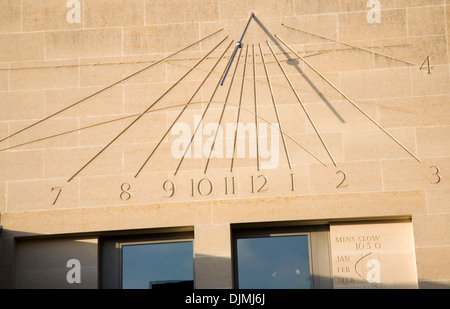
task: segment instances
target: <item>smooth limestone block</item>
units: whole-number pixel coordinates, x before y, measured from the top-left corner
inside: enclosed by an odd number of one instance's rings
[[[45,36],[43,32],[34,32],[30,33],[10,33],[0,34],[0,62],[20,61],[43,60],[45,56],[44,54],[45,50],[44,37]]]
[[[45,55],[47,59],[58,59],[77,58],[92,57],[107,56],[122,55],[123,46],[122,29],[118,28],[107,28],[105,29],[93,29],[68,31],[46,32],[45,35]]]
[[[21,3],[17,1],[11,0],[4,0],[0,2],[0,33],[11,32],[20,32],[21,28]]]
[[[67,7],[66,5],[67,1],[52,0],[48,0],[44,2],[39,2],[31,0],[24,0],[21,5],[22,21],[22,30],[27,32],[36,31],[62,30],[77,29],[81,29],[83,26],[82,22],[78,23],[70,23],[67,15],[71,16],[70,11],[73,7]],[[81,14],[81,7],[80,12]]]
[[[145,12],[145,5],[143,0],[128,0],[124,1],[120,0],[100,0],[102,1],[94,0],[85,0],[83,4],[84,26],[88,28],[125,27],[138,26],[143,26],[145,18],[144,16]]]
[[[330,228],[330,236],[333,271],[334,288],[418,288],[418,282],[413,231],[411,222],[397,223],[361,224],[333,224]]]

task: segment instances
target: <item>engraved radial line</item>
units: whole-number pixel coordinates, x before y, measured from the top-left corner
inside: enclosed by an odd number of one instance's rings
[[[221,85],[222,87],[224,83],[229,71],[231,67],[235,57],[237,53],[237,50],[241,48],[242,46],[242,42],[252,19],[254,19],[255,16],[254,13],[252,13],[248,21],[240,40],[238,41],[235,49],[234,50],[233,54],[226,70],[225,74],[221,83]]]
[[[60,110],[32,124],[0,140],[0,143],[17,135],[24,131],[29,129],[45,121],[62,113],[67,110],[105,91],[133,77],[151,68],[152,67],[157,65],[178,54],[207,39],[213,36],[223,30],[223,28],[211,34],[196,42],[189,45],[178,51],[140,70],[112,84],[84,98],[76,102],[71,105]]]
[[[253,78],[254,98],[255,122],[256,134],[256,136],[255,134],[256,140],[256,146],[257,158],[256,156],[257,162],[257,171],[260,171],[259,147],[258,128],[258,120],[257,99],[257,92],[256,77],[255,56],[255,49],[253,44],[252,46],[252,51],[253,71]]]
[[[357,267],[360,261],[367,257],[368,256],[372,254],[372,252],[371,252],[367,254],[362,257],[355,263],[354,267],[355,271],[358,275],[361,278],[365,281],[367,280],[358,272]]]
[[[174,176],[176,176],[184,160],[186,155],[189,150],[192,143],[200,126],[201,126],[203,120],[213,100],[219,87],[231,60],[231,56],[218,82],[214,90],[206,107],[202,115],[201,120],[197,125],[192,136],[188,145],[186,148],[184,153],[174,173]]]
[[[136,179],[145,166],[159,147],[164,139],[169,133],[175,124],[176,124],[190,104],[200,90],[223,58],[225,54],[229,49],[233,41],[230,42],[230,43],[216,63],[214,65],[210,71],[197,89],[191,97],[188,102],[183,108],[171,125],[160,140],[152,152],[145,161],[141,167],[138,171],[135,176]]]
[[[244,64],[242,80],[241,86],[240,93],[239,103],[237,116],[235,133],[234,140],[233,151],[231,165],[230,170],[231,174],[233,171],[237,142],[237,136],[239,127],[240,115],[242,104],[243,91],[244,87],[246,72],[247,61],[248,53],[248,44],[246,47],[245,61]]]
[[[321,135],[309,114],[307,110],[299,96],[297,92],[293,86],[290,80],[282,66],[268,41],[266,41],[266,42],[270,49],[272,54],[276,60],[276,63],[277,61],[279,67],[283,73],[292,90],[305,113],[309,121],[314,129],[330,158],[335,166],[337,166],[337,165],[330,151],[324,141]]]
[[[284,135],[300,147],[310,155],[313,157],[325,167],[327,167],[327,165],[310,151],[306,148],[300,143],[291,136],[288,134],[284,132],[282,132],[283,134]],[[273,124],[268,120],[259,115],[258,117],[262,120],[269,124],[269,125],[273,126]],[[253,115],[254,115],[254,111],[248,109],[244,107],[242,107],[242,111],[243,110]]]
[[[328,40],[345,45],[371,53],[380,56],[387,58],[404,63],[410,65],[414,66],[415,64],[396,58],[377,52],[355,45],[341,41],[330,38],[317,34],[304,30],[296,28],[282,24],[284,27],[303,32],[312,35]]]
[[[292,169],[290,158],[288,152],[287,145],[286,145],[284,136],[282,126],[278,112],[272,87],[267,68],[263,51],[260,43],[259,46],[263,65],[268,84],[274,109],[279,127],[279,131],[281,134],[283,144],[286,156],[288,163],[290,169]]]
[[[218,125],[215,134],[214,138],[206,164],[204,172],[204,174],[206,174],[210,161],[212,153],[214,149],[216,141],[220,127],[224,114],[228,101],[229,96],[235,79],[236,72],[238,67],[242,52],[242,48],[241,47],[239,54],[233,74],[230,84],[222,110]]]
[[[116,122],[130,118],[136,117],[140,115],[140,113],[130,115],[113,119],[95,124],[90,125],[76,129],[71,130],[60,133],[45,137],[30,141],[20,144],[1,149],[0,148],[0,152],[6,151],[12,149],[31,144],[50,139],[69,134],[77,132],[96,127]],[[183,107],[187,104],[178,104],[180,105],[175,105],[173,106],[156,109],[153,110],[148,112],[155,112],[174,108]],[[202,102],[194,102],[196,103],[191,103],[194,104],[199,104]]]
[[[72,180],[101,154],[110,146],[122,135],[139,120],[165,96],[173,89],[187,76],[198,66],[216,49],[229,37],[227,35],[224,39],[209,52],[175,83],[160,97],[153,103],[131,123],[123,130],[109,143],[101,150],[90,160],[79,170],[67,181],[69,182]]]
[[[415,159],[419,162],[421,162],[419,158],[411,151],[393,136],[376,121],[346,95],[340,90],[330,81],[313,67],[312,65],[297,53],[280,38],[276,34],[276,38],[281,42],[305,63],[309,67],[316,73],[326,82],[332,87],[339,93],[350,103],[360,112],[366,117],[380,129],[389,137]]]

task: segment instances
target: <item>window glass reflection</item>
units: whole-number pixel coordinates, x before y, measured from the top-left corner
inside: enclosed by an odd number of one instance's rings
[[[311,288],[311,282],[308,239],[308,235],[299,235],[297,236],[287,236],[237,239],[237,257],[238,283],[240,289],[307,289]]]
[[[177,288],[193,288],[193,242],[172,242],[170,243],[159,243],[131,245],[124,245],[122,248],[122,285],[123,289],[154,289]]]

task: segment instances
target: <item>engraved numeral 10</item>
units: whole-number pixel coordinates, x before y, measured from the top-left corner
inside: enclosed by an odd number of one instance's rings
[[[212,193],[214,188],[213,184],[209,179],[205,178],[202,178],[195,186],[195,180],[191,178],[191,196],[193,197],[195,196],[197,192],[202,196],[208,196]]]

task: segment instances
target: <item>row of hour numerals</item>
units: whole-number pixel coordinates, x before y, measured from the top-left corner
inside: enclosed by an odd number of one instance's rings
[[[196,197],[200,196],[204,197],[209,196],[217,189],[213,181],[208,178],[203,178],[199,180],[190,179],[190,197]],[[250,176],[250,181],[251,187],[250,192],[253,194],[263,193],[269,191],[269,180],[268,176],[262,174],[257,176]],[[236,179],[234,175],[229,177],[224,177],[222,192],[226,196],[238,194],[237,193]],[[171,198],[175,196],[177,192],[176,184],[172,180],[167,180],[162,183],[162,189],[165,193],[164,198]],[[121,184],[119,198],[123,201],[129,201],[132,197],[132,185],[127,182]],[[56,205],[63,194],[63,187],[52,187],[51,192],[54,196],[52,206]],[[339,171],[335,174],[342,176],[336,188],[338,189],[347,187],[347,174],[343,171]],[[293,192],[295,192],[295,174],[291,173],[289,176],[290,184],[288,189]]]
[[[200,196],[208,196],[212,194],[214,190],[214,184],[209,178],[204,178],[198,181],[194,179],[190,180],[191,197]],[[268,192],[269,190],[269,180],[267,176],[263,175],[256,176],[250,176],[251,189],[250,193],[254,194]],[[235,195],[237,192],[236,188],[235,177],[224,177],[224,184],[223,191],[224,195]],[[167,198],[171,198],[175,195],[176,187],[172,181],[168,180],[163,183],[163,190],[168,193]],[[347,187],[347,174],[343,171],[339,171],[335,174],[341,175],[342,179],[336,187],[338,189]],[[290,173],[290,191],[295,192],[295,173]],[[129,183],[122,184],[122,190],[126,185],[130,189]]]
[[[199,180],[190,179],[190,197],[203,197],[210,196],[216,189],[214,182],[207,178],[203,178]],[[269,191],[269,178],[263,174],[256,176],[250,176],[250,193],[255,194],[267,192]],[[237,194],[236,179],[234,175],[229,177],[224,177],[224,180],[222,190],[223,194],[227,196]],[[167,180],[162,183],[162,189],[165,193],[164,198],[171,198],[175,196],[177,192],[176,184],[172,180]],[[120,191],[119,198],[123,201],[129,201],[132,197],[132,186],[127,181],[120,186]],[[341,170],[336,172],[337,177],[336,189],[343,189],[349,186],[347,173]],[[442,177],[440,174],[440,169],[435,166],[431,166],[433,179],[430,183],[436,185],[442,182]],[[54,196],[52,206],[56,205],[63,194],[63,187],[52,187],[51,192]],[[290,186],[288,189],[294,193],[296,189],[295,184],[295,174],[291,173],[289,176]]]

